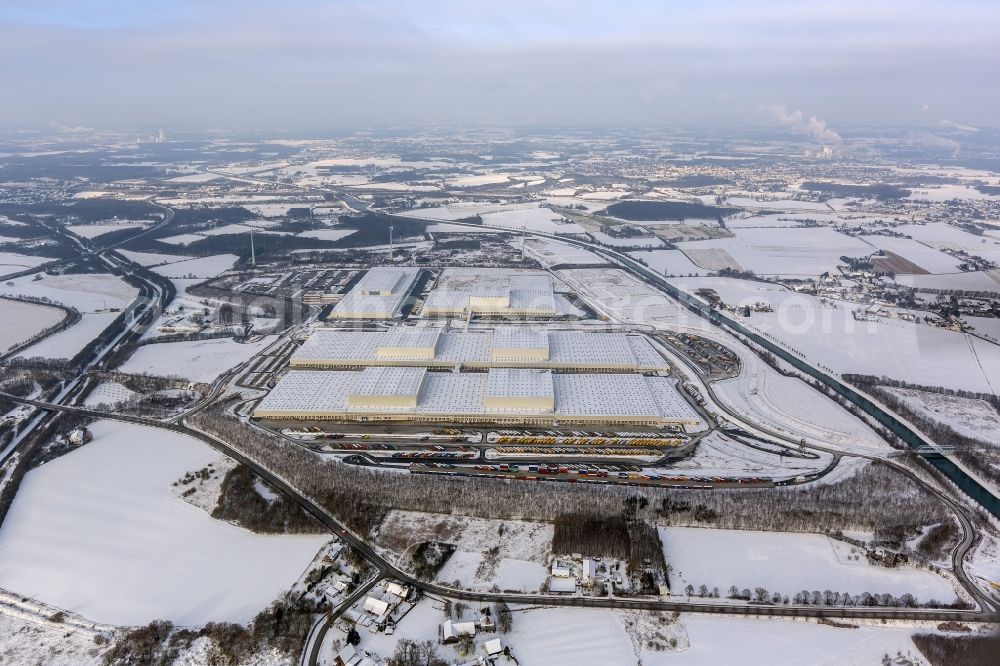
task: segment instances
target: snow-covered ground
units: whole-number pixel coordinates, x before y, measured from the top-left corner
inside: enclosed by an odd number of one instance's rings
[[[544,266],[549,267],[560,264],[583,264],[604,265],[606,261],[593,253],[579,247],[544,238],[525,238],[523,242],[524,252],[526,256],[536,260]],[[516,248],[521,248],[521,240],[513,239],[510,244]]]
[[[336,241],[356,233],[357,229],[341,228],[330,228],[328,229],[321,229],[302,232],[299,236],[306,238],[310,238],[327,241]]]
[[[879,235],[872,235],[859,237],[875,247],[885,251],[889,251],[910,261],[929,273],[951,273],[958,272],[958,266],[961,261],[945,253],[912,239],[891,237]]]
[[[96,646],[91,633],[55,623],[29,621],[8,617],[0,612],[0,663],[46,666],[97,666],[102,663],[102,655],[106,648]]]
[[[167,278],[212,278],[231,268],[238,258],[235,254],[222,254],[176,262],[151,269]]]
[[[968,324],[974,327],[976,334],[996,342],[1000,343],[1000,318],[994,317],[974,317],[970,316],[965,318]]]
[[[988,403],[982,400],[952,396],[911,389],[885,387],[886,390],[899,398],[910,407],[932,419],[951,427],[962,435],[1000,444],[1000,413]]]
[[[135,262],[147,267],[183,261],[194,258],[186,255],[175,255],[124,250],[118,250],[118,253]]]
[[[709,271],[696,265],[680,250],[653,250],[651,251],[636,251],[627,253],[633,257],[646,263],[649,268],[663,275],[703,275]]]
[[[80,321],[68,328],[28,347],[16,356],[21,358],[71,359],[111,324],[118,315],[114,313],[83,313]]]
[[[151,223],[147,221],[135,220],[137,221],[125,221],[116,223],[71,225],[66,227],[67,230],[78,236],[89,239],[92,239],[105,234],[126,229],[132,229],[146,226]]]
[[[50,258],[9,252],[0,252],[0,275],[10,274],[19,272],[27,268],[33,268],[54,260]]]
[[[0,293],[48,298],[52,301],[76,308],[82,312],[93,312],[110,308],[124,308],[129,305],[137,293],[135,289],[116,276],[109,274],[72,274],[53,276],[45,276],[40,280],[34,280],[32,275],[15,279],[13,286],[0,285]]]
[[[524,229],[531,231],[553,234],[583,234],[586,230],[574,222],[565,223],[561,222],[562,216],[547,208],[541,207],[517,209],[493,213],[486,213],[481,216],[484,225],[500,227],[513,230]]]
[[[805,384],[802,380],[780,374],[750,352],[740,353],[742,368],[738,377],[714,383],[715,393],[729,408],[753,421],[766,423],[771,428],[796,439],[804,438],[809,442],[826,446],[834,445],[841,449],[864,453],[875,453],[889,450],[889,445],[864,423],[831,399]]]
[[[820,454],[818,458],[781,457],[776,453],[767,453],[738,442],[716,430],[698,442],[695,453],[670,464],[668,473],[679,472],[693,476],[724,476],[728,478],[750,478],[760,476],[779,479],[793,478],[801,474],[815,473],[825,468],[830,462],[832,457],[828,454]],[[772,447],[776,452],[779,447]]]
[[[765,283],[728,278],[676,278],[670,282],[690,293],[703,286],[715,289],[727,304],[746,305],[764,302],[772,306],[774,312],[752,312],[749,318],[740,318],[741,323],[779,341],[811,362],[831,369],[835,372],[882,375],[919,384],[987,392],[1000,392],[1000,385],[993,379],[1000,375],[1000,346],[975,337],[922,323],[863,315],[867,306],[839,301],[830,301]]]
[[[12,347],[25,341],[44,330],[60,322],[66,316],[64,312],[57,308],[36,304],[4,299],[0,299],[0,321],[4,322],[0,330],[0,352],[6,351]]]
[[[629,665],[638,663],[632,642],[614,611],[565,608],[540,608],[514,611],[511,632],[504,637],[504,642],[510,645],[512,653],[522,666],[571,666],[581,664]]]
[[[88,407],[104,404],[107,405],[115,405],[135,399],[138,394],[117,382],[100,382],[86,397],[83,404]]]
[[[1000,271],[994,270],[992,271],[976,271],[939,274],[940,275],[924,274],[896,275],[895,281],[902,285],[919,289],[949,289],[994,292],[1000,292]]]
[[[256,342],[242,344],[226,338],[192,341],[159,343],[140,346],[136,351],[118,370],[127,373],[146,373],[159,376],[181,377],[193,382],[211,383],[224,372],[248,359],[269,345],[274,340],[272,335]]]
[[[933,599],[949,603],[956,599],[955,591],[946,579],[931,572],[906,566],[890,568],[868,564],[864,556],[854,560],[851,546],[818,534],[768,532],[670,527],[659,529],[666,559],[671,568],[671,594],[683,595],[686,585],[718,587],[724,596],[731,585],[752,591],[757,587],[791,596],[802,590],[829,590],[854,594],[870,593],[900,595],[908,593],[923,602]]]
[[[52,301],[76,308],[82,315],[81,320],[67,329],[29,347],[17,356],[25,358],[39,357],[56,359],[61,358],[70,359],[109,326],[120,315],[111,309],[125,309],[139,292],[116,276],[108,274],[73,274],[71,275],[47,276],[40,280],[35,280],[30,276],[18,278],[11,287],[5,282],[0,288],[0,293],[46,298]]]
[[[0,586],[80,614],[93,621],[115,624],[137,625],[164,618],[185,626],[212,621],[246,622],[285,589],[292,585],[328,538],[324,536],[262,536],[220,521],[171,495],[170,484],[189,470],[198,469],[216,458],[216,452],[194,439],[165,431],[103,420],[92,425],[94,441],[27,474],[0,532]]]
[[[546,564],[552,542],[553,528],[550,523],[476,518],[462,516],[393,511],[382,525],[377,538],[380,545],[405,568],[414,547],[425,541],[440,541],[454,544],[458,548],[438,574],[438,580],[448,584],[458,581],[464,588],[485,591],[496,585],[501,589],[528,592],[537,591],[547,576]],[[494,548],[498,549],[494,553],[487,552]]]
[[[860,257],[869,255],[877,250],[863,241],[824,227],[810,228],[755,228],[735,229],[735,237],[707,240],[682,242],[677,244],[682,251],[694,250],[717,249],[726,251],[742,269],[753,271],[759,275],[804,276],[817,276],[825,271],[834,272],[842,256]]]
[[[690,648],[677,653],[661,653],[650,658],[643,658],[642,666],[729,666],[733,664],[766,664],[772,666],[875,666],[882,663],[883,656],[887,654],[894,658],[897,653],[921,656],[911,640],[913,628],[864,626],[853,629],[838,628],[813,623],[771,619],[750,619],[683,614],[680,619],[687,629]]]

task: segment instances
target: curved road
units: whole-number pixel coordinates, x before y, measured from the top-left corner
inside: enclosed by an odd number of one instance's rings
[[[172,424],[139,417],[111,414],[86,408],[47,403],[0,394],[7,398],[49,410],[64,411],[99,418],[118,420],[167,430],[197,438],[215,449],[245,465],[294,502],[368,560],[383,576],[395,578],[423,591],[455,599],[483,602],[504,601],[508,603],[622,609],[677,611],[754,616],[829,618],[874,618],[939,621],[1000,622],[1000,616],[991,610],[969,609],[911,609],[905,608],[742,605],[696,601],[668,601],[656,598],[584,597],[569,597],[552,594],[526,594],[479,592],[460,590],[421,580],[395,566],[380,555],[368,542],[345,527],[327,510],[283,478],[269,470],[252,458],[211,434],[186,424]]]

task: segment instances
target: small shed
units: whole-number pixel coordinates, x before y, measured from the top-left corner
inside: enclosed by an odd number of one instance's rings
[[[483,648],[488,656],[493,656],[501,654],[503,651],[502,641],[498,638],[487,641],[483,644]]]

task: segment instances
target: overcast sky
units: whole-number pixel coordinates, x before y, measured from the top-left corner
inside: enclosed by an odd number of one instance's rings
[[[796,110],[834,125],[858,122],[938,125],[942,119],[969,126],[1000,126],[1000,5],[999,1],[842,0],[821,2],[789,1],[493,0],[448,1],[190,0],[0,0],[0,127],[82,126],[103,128],[184,127],[310,130],[354,125],[539,123],[714,124],[793,122]]]

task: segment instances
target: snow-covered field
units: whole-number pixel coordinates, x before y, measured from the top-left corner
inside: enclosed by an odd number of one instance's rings
[[[10,274],[19,272],[27,268],[33,268],[54,260],[50,258],[9,252],[0,252],[0,275]]]
[[[526,238],[523,244],[525,255],[536,260],[544,266],[549,267],[560,264],[585,264],[603,265],[606,261],[589,251],[579,247],[544,238]],[[515,239],[510,242],[515,248],[521,248],[520,240]]]
[[[817,276],[826,271],[835,272],[841,256],[861,257],[872,254],[876,249],[859,239],[844,235],[825,227],[811,228],[747,228],[735,230],[735,237],[678,243],[678,247],[685,251],[691,250],[716,249],[724,250],[745,270],[751,270],[760,275],[803,276]]]
[[[6,351],[12,347],[25,341],[45,329],[57,324],[66,316],[64,312],[57,308],[36,304],[4,299],[0,299],[0,321],[4,322],[0,330],[0,352]]]
[[[266,347],[273,341],[273,337],[266,337],[257,342],[242,344],[226,338],[192,341],[160,343],[140,346],[136,351],[118,370],[127,373],[146,373],[158,376],[178,376],[193,382],[211,383],[221,374],[246,360]]]
[[[110,308],[126,308],[137,295],[136,290],[115,275],[103,274],[75,274],[52,276],[45,276],[40,280],[34,280],[32,275],[16,279],[13,286],[0,285],[0,293],[48,298],[52,301],[76,308],[82,312],[93,312]]]
[[[897,275],[895,281],[902,285],[916,288],[947,289],[995,292],[1000,292],[1000,271],[995,270],[991,271],[977,271],[954,273],[948,273],[936,275],[919,274]]]
[[[550,209],[542,207],[537,207],[502,211],[504,212],[486,213],[481,216],[484,225],[493,226],[514,230],[522,229],[551,234],[585,234],[585,229],[574,222],[566,223],[559,222],[562,217]]]
[[[889,445],[864,423],[830,398],[809,387],[802,380],[780,374],[751,353],[741,353],[742,370],[738,377],[717,382],[714,386],[716,394],[730,409],[754,422],[761,422],[795,439],[804,438],[809,442],[824,445],[834,444],[841,449],[865,453],[875,453],[888,450]]]
[[[299,236],[306,238],[310,238],[328,241],[335,241],[351,235],[357,231],[356,229],[340,228],[332,228],[328,229],[321,229],[302,232]]]
[[[958,272],[958,266],[961,261],[938,250],[927,246],[915,240],[877,235],[859,237],[875,247],[885,251],[890,251],[908,260],[930,273],[951,273]]]
[[[25,358],[41,357],[56,359],[61,358],[70,359],[114,321],[119,314],[108,310],[113,308],[122,309],[128,306],[137,294],[137,290],[114,275],[106,274],[75,274],[71,275],[48,276],[36,281],[29,276],[18,278],[11,287],[4,283],[0,288],[0,292],[9,294],[48,298],[52,301],[76,308],[82,315],[81,320],[67,329],[30,346],[17,356]]]
[[[506,183],[510,180],[509,176],[502,174],[484,174],[480,175],[472,175],[455,177],[447,180],[446,184],[452,187],[477,187],[481,186]]]
[[[0,586],[80,614],[95,622],[136,625],[163,618],[184,626],[211,621],[245,622],[296,580],[328,537],[322,536],[261,536],[211,518],[208,514],[172,496],[169,485],[186,472],[200,468],[217,457],[213,450],[190,437],[130,424],[102,421],[93,424],[94,441],[27,474],[0,532]]]
[[[690,648],[677,653],[661,653],[650,659],[644,658],[641,666],[730,666],[734,664],[765,664],[772,666],[878,666],[886,654],[894,658],[898,652],[922,657],[911,640],[913,628],[864,626],[852,630],[804,622],[781,620],[749,619],[683,614],[680,619],[687,629]]]
[[[855,594],[868,593],[911,594],[919,601],[935,600],[952,603],[957,597],[950,583],[944,578],[928,571],[905,566],[891,568],[869,565],[864,557],[853,559],[850,546],[819,534],[767,532],[671,527],[659,529],[667,562],[672,567],[670,584],[673,595],[683,595],[686,585],[718,587],[724,596],[731,585],[740,589],[762,587],[769,591],[791,596],[802,590],[830,590]]]
[[[514,612],[511,632],[504,637],[518,661],[522,666],[570,666],[578,664],[626,665],[638,663],[632,643],[614,611],[564,608],[539,608]]]
[[[118,250],[118,253],[135,262],[147,267],[183,261],[194,258],[186,255],[175,255],[124,250]]]
[[[678,275],[682,276],[706,274],[708,271],[696,265],[681,250],[653,250],[651,251],[637,251],[628,253],[633,257],[646,263],[649,268],[663,275]]]
[[[231,268],[238,258],[235,254],[222,254],[175,262],[153,268],[154,271],[168,278],[212,278]]]
[[[105,234],[126,229],[131,229],[148,226],[148,221],[135,220],[137,221],[132,221],[102,224],[93,224],[71,225],[66,227],[67,230],[78,236],[89,239],[92,239]]]
[[[910,407],[932,419],[949,426],[961,434],[989,442],[997,442],[1000,446],[1000,414],[986,401],[955,396],[951,396],[911,389],[885,387],[885,389],[899,398]]]
[[[970,316],[965,318],[966,322],[974,327],[976,334],[989,339],[995,342],[1000,342],[1000,318],[992,317],[974,317]]]
[[[882,375],[919,384],[988,392],[1000,391],[1000,386],[994,378],[1000,376],[1000,346],[975,337],[924,324],[883,317],[855,320],[854,312],[863,312],[866,306],[843,302],[829,303],[810,295],[793,292],[776,285],[730,278],[676,278],[671,283],[691,293],[702,287],[714,288],[726,304],[743,305],[765,302],[774,307],[774,312],[755,312],[741,323],[781,342],[811,362],[831,368],[834,372]]]
[[[84,405],[89,407],[103,404],[108,405],[114,405],[132,400],[137,397],[136,393],[125,386],[117,382],[102,382],[93,388],[84,401]]]

